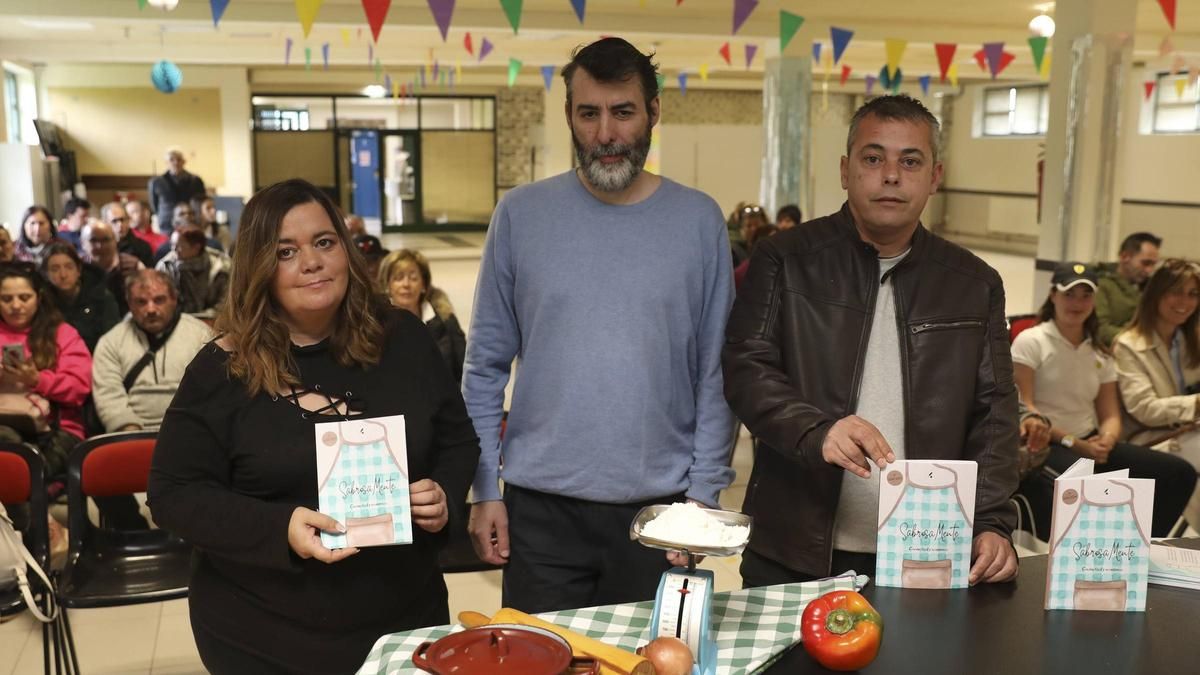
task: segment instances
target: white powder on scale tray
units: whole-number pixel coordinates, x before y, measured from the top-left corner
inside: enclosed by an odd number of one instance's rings
[[[739,546],[747,540],[749,535],[749,527],[725,524],[705,511],[694,503],[675,503],[643,526],[642,532],[643,536],[668,542],[710,547],[730,547]]]

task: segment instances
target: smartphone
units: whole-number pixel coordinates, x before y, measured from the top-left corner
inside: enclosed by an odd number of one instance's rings
[[[14,366],[24,361],[24,345],[17,343],[12,344],[3,345],[2,360],[5,365]]]

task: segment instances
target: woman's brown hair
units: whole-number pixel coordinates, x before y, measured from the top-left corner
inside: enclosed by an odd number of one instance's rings
[[[1134,316],[1127,328],[1148,341],[1152,341],[1156,333],[1156,326],[1158,318],[1158,307],[1163,297],[1172,290],[1183,285],[1189,279],[1194,279],[1200,288],[1200,264],[1182,259],[1166,259],[1150,277],[1139,300]],[[1183,323],[1182,328],[1185,351],[1184,361],[1188,367],[1200,367],[1200,335],[1198,329],[1200,310],[1192,312]]]
[[[1092,311],[1084,322],[1084,334],[1091,342],[1091,346],[1096,351],[1108,355],[1112,355],[1111,348],[1099,340],[1099,330],[1100,324],[1094,306]],[[1039,310],[1038,315],[1039,322],[1052,321],[1055,317],[1055,309],[1052,298],[1055,292],[1064,293],[1069,291],[1059,291],[1052,287],[1045,302]]]
[[[261,392],[281,392],[300,383],[291,356],[289,331],[271,294],[272,281],[277,267],[277,248],[282,221],[291,208],[308,203],[318,203],[326,213],[347,256],[349,277],[347,289],[329,339],[330,352],[338,364],[347,367],[364,367],[378,363],[381,357],[383,329],[380,319],[385,308],[381,298],[375,293],[364,262],[354,246],[337,208],[326,194],[302,179],[292,179],[267,187],[253,196],[243,211],[238,229],[227,296],[214,326],[229,345],[229,373],[244,381],[251,395]]]
[[[31,320],[28,336],[28,346],[35,366],[40,370],[53,369],[57,363],[58,349],[57,334],[59,326],[64,320],[54,302],[50,284],[41,277],[31,262],[9,262],[0,264],[0,285],[7,278],[24,278],[37,296],[38,307]]]

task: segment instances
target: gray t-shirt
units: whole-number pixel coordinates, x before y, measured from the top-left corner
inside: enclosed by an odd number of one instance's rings
[[[879,259],[882,283],[876,299],[857,407],[855,414],[877,427],[899,460],[905,457],[905,427],[900,344],[893,286],[890,276],[884,276],[907,255],[907,251],[897,256]],[[867,480],[847,471],[843,472],[843,483],[835,521],[833,544],[836,550],[872,553],[876,552],[879,468],[871,462],[872,476]]]

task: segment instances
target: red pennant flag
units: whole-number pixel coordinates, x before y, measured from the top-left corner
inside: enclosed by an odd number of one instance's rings
[[[1176,0],[1157,0],[1160,6],[1166,19],[1172,30],[1175,30],[1176,26]]]
[[[391,4],[391,0],[362,0],[362,5],[375,42],[378,42],[380,32],[384,23]]]
[[[474,56],[474,51],[471,33],[468,31],[464,38],[464,46],[467,52],[472,56]]]
[[[935,48],[940,70],[940,81],[945,84],[948,70],[953,62],[953,58],[956,51],[957,45],[950,43],[936,43]]]
[[[845,85],[850,75],[852,68],[847,65],[843,65],[841,70],[840,83],[843,87]]]
[[[981,49],[972,54],[975,60],[979,66],[982,71],[987,71],[986,55],[985,50]]]
[[[998,67],[996,69],[996,75],[1000,74],[1015,58],[1015,55],[1004,50],[1001,55]],[[994,80],[995,75],[993,77]]]
[[[728,41],[721,46],[719,52],[727,64],[727,65],[731,65],[731,60],[730,45]]]
[[[1151,98],[1156,85],[1156,81],[1147,81],[1143,83],[1144,89],[1144,96],[1147,101]]]

